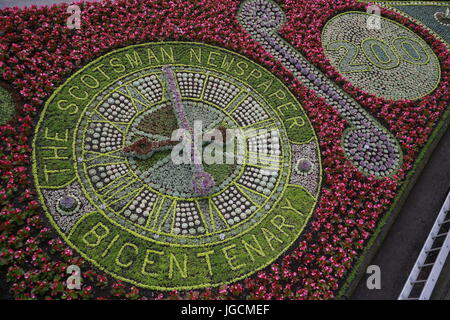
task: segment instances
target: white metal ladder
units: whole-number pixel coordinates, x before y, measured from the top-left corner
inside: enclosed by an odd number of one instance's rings
[[[401,300],[429,300],[434,289],[436,283],[448,256],[450,249],[450,192],[445,201],[429,235],[409,276],[398,299]]]

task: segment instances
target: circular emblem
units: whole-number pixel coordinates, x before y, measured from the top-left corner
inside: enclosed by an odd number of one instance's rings
[[[267,70],[242,56],[220,48],[198,43],[164,42],[133,46],[114,51],[94,61],[76,73],[52,95],[46,104],[37,126],[33,146],[34,153],[33,172],[40,199],[51,222],[69,244],[88,260],[113,276],[140,286],[158,290],[188,289],[215,286],[242,279],[273,262],[299,237],[317,202],[321,180],[321,166],[317,138],[303,109],[286,87]]]
[[[328,57],[336,68],[356,86],[362,88],[372,94],[381,97],[392,100],[399,100],[403,99],[414,100],[430,94],[436,88],[440,81],[440,66],[438,58],[428,44],[419,36],[407,28],[396,22],[383,17],[355,11],[350,11],[338,15],[329,20],[322,31],[322,44]]]

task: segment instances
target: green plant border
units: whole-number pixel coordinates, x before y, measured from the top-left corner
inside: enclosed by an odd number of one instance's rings
[[[6,125],[14,120],[14,117],[17,112],[17,99],[14,94],[6,84],[0,83],[0,104],[3,100],[3,102],[0,106],[0,126]]]

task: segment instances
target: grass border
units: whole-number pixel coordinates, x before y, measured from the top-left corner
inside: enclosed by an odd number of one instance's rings
[[[0,124],[0,126],[11,125],[13,125],[17,123],[17,115],[19,114],[21,107],[24,103],[21,97],[20,96],[12,86],[11,84],[3,80],[0,80],[0,87],[1,87],[9,93],[11,97],[11,101],[13,105],[13,112],[9,120],[2,124]]]

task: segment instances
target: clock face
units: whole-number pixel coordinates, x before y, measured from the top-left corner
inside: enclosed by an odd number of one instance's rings
[[[162,290],[199,288],[233,282],[261,269],[279,257],[299,236],[314,209],[320,191],[321,167],[317,139],[309,121],[301,106],[285,86],[264,68],[238,54],[216,47],[197,43],[163,42],[129,47],[112,52],[94,61],[72,76],[50,98],[41,114],[34,141],[34,174],[36,185],[50,221],[68,243],[87,259],[115,277],[143,287]]]

